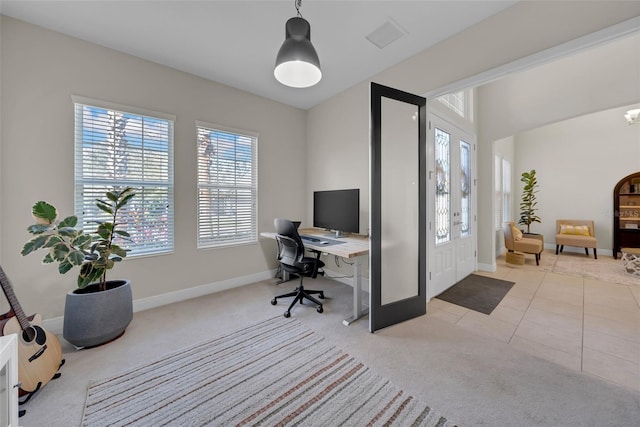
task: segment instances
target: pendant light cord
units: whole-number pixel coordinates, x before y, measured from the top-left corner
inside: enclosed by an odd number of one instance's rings
[[[302,0],[294,0],[295,7],[297,11],[297,16],[301,18],[302,18],[302,15],[300,11],[301,3]]]

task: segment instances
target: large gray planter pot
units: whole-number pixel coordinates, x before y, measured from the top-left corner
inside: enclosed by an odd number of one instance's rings
[[[107,290],[98,292],[98,284],[92,284],[82,289],[76,289],[67,293],[66,298],[63,331],[63,337],[76,347],[91,347],[103,344],[113,340],[122,335],[132,319],[133,315],[131,283],[127,280],[107,281]]]

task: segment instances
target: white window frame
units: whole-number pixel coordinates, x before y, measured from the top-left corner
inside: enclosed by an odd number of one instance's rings
[[[513,169],[511,163],[508,159],[504,158],[502,160],[502,221],[504,222],[513,220],[513,216],[512,212],[513,208],[512,191],[512,184],[513,180],[512,175]]]
[[[496,230],[500,230],[504,222],[513,221],[512,179],[513,172],[510,160],[496,154],[494,166],[495,192],[496,196],[495,205],[495,224]]]
[[[149,218],[150,224],[142,223],[138,220],[124,221],[120,226],[121,230],[128,231],[131,235],[131,241],[120,242],[123,246],[129,249],[128,258],[172,253],[174,249],[174,127],[176,117],[172,115],[100,100],[92,99],[73,95],[72,99],[74,106],[75,130],[75,213],[86,232],[93,232],[96,228],[94,220],[107,220],[102,212],[87,214],[83,211],[86,206],[93,206],[96,198],[105,198],[104,193],[84,192],[87,186],[106,187],[110,190],[132,187],[136,190],[136,196],[122,209],[123,217]],[[151,140],[148,134],[140,130],[141,135],[136,134],[141,142],[141,147],[138,151],[138,156],[144,159],[138,170],[143,177],[126,176],[117,178],[96,177],[91,168],[85,166],[83,158],[83,149],[88,142],[83,137],[84,124],[82,120],[84,107],[106,110],[110,112],[132,116],[143,121],[143,129],[145,124],[159,121],[166,125],[166,139],[160,142],[161,146],[166,142],[166,163],[148,160],[151,152],[157,153],[158,149],[145,148],[145,143]],[[157,209],[148,211],[153,204],[149,201],[158,198],[151,194],[158,191],[165,197]],[[156,172],[153,179],[145,176],[145,164],[151,167],[147,171]],[[155,140],[147,145],[157,147],[159,143]],[[153,221],[162,226],[154,227]],[[159,167],[163,173],[157,173]],[[131,133],[140,131],[136,128]]]
[[[197,144],[197,188],[198,192],[197,201],[197,249],[204,249],[226,247],[247,244],[254,244],[258,242],[258,143],[259,135],[254,132],[232,128],[225,126],[196,120]],[[234,154],[232,171],[233,176],[224,175],[224,181],[213,182],[209,172],[205,172],[207,158],[202,155],[203,146],[202,131],[215,132],[229,135],[237,140],[225,139],[215,140],[216,147],[220,148],[220,144],[233,149]],[[221,211],[213,212],[211,195],[213,191],[222,191],[233,193],[236,199],[232,199],[230,204],[226,204],[224,209],[228,214],[226,219],[231,222],[221,226]],[[248,180],[244,179],[237,180],[238,151],[239,143],[250,145],[250,176]],[[237,199],[238,193],[251,195],[248,203],[238,203]],[[222,164],[218,157],[218,165]],[[219,210],[220,199],[217,200]]]
[[[455,92],[446,94],[437,98],[436,99],[456,114],[469,122],[474,122],[473,107],[473,89],[469,88]]]
[[[494,161],[494,176],[495,198],[494,212],[495,220],[494,226],[496,230],[500,230],[502,227],[502,208],[503,204],[502,193],[502,157],[495,154]]]

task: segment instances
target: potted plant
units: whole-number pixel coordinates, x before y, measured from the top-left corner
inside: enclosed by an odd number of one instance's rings
[[[530,235],[530,225],[535,222],[541,223],[541,219],[536,215],[537,207],[536,194],[538,191],[538,185],[536,175],[536,170],[534,169],[528,172],[524,171],[521,175],[521,181],[524,185],[520,207],[521,211],[518,223],[526,226],[526,233]]]
[[[106,343],[122,335],[133,317],[131,284],[128,280],[107,280],[107,272],[126,257],[128,250],[118,245],[117,240],[129,240],[130,236],[126,231],[117,229],[119,212],[135,195],[134,189],[128,187],[120,191],[116,190],[106,192],[106,200],[96,199],[96,206],[110,217],[108,221],[96,221],[97,225],[96,231],[86,235],[82,228],[77,227],[78,217],[70,216],[58,222],[58,212],[54,206],[44,201],[37,201],[32,208],[32,214],[36,222],[27,229],[34,237],[24,245],[21,254],[25,256],[40,249],[47,251],[42,262],[46,264],[57,262],[59,274],[65,274],[76,266],[80,268],[77,280],[77,289],[66,294],[63,333],[63,337],[77,348],[90,347]]]

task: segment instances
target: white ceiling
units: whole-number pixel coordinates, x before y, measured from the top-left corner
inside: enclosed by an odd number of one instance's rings
[[[287,19],[296,15],[295,0],[173,1],[159,0],[115,1],[60,1],[0,0],[0,13],[104,46],[297,107],[307,109],[447,38],[513,5],[516,1],[499,0],[443,1],[420,0],[406,1],[356,1],[302,0],[302,16],[311,23],[311,38],[320,58],[323,75],[321,82],[312,88],[296,89],[283,86],[273,78],[275,56],[284,39],[284,26]],[[397,24],[406,34],[381,50],[372,44],[365,37],[388,21]]]

